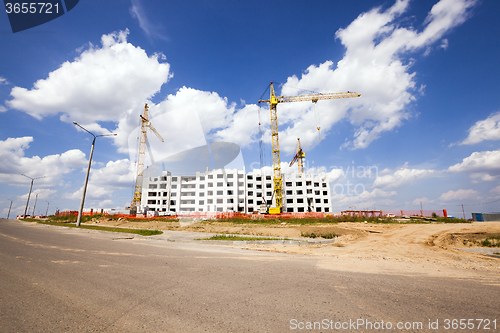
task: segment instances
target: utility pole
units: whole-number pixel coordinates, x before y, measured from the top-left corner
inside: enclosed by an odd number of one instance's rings
[[[34,218],[35,214],[35,209],[37,201],[38,194],[37,192],[36,197],[33,209],[32,218]]]
[[[116,134],[98,135],[97,136],[92,133],[77,123],[73,122],[75,125],[81,128],[93,136],[94,138],[92,143],[88,166],[85,180],[83,190],[81,202],[77,219],[76,226],[79,227],[81,223],[81,220],[84,204],[88,181],[91,165],[95,142],[97,137],[108,136],[116,136]]]
[[[462,208],[464,220],[466,220],[464,209],[463,203],[462,206],[461,204]]]
[[[13,201],[11,199],[10,207],[9,208],[8,215],[7,219],[9,219],[10,215],[10,213]]]
[[[45,178],[45,176],[41,177],[34,178],[27,176],[23,174],[22,175],[24,176],[31,179],[31,183],[30,188],[26,205],[23,218],[26,218],[27,210],[28,210],[28,206],[32,189],[34,180],[36,179]]]

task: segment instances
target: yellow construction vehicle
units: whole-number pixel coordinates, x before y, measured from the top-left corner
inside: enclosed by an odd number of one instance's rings
[[[273,178],[276,206],[269,208],[269,213],[281,213],[283,210],[283,193],[282,178],[280,162],[279,140],[278,133],[277,106],[280,103],[284,103],[306,101],[310,101],[314,103],[320,100],[337,99],[360,97],[361,95],[355,92],[328,93],[322,94],[322,93],[293,96],[276,96],[273,85],[273,81],[270,84],[270,100],[259,100],[259,103],[268,103],[270,106],[272,138],[273,162]]]

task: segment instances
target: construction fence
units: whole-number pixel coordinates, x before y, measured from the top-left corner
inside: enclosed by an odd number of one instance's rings
[[[472,213],[473,221],[482,222],[489,222],[500,221],[500,213]]]
[[[91,210],[82,212],[82,216],[92,216],[97,215],[110,216],[127,219],[172,219],[176,218],[185,219],[228,219],[232,218],[243,219],[287,219],[294,218],[298,219],[307,218],[319,218],[337,216],[366,217],[429,217],[433,216],[444,217],[448,217],[446,210],[405,210],[393,211],[371,210],[349,210],[336,213],[321,213],[317,212],[299,213],[263,214],[252,214],[232,212],[182,212],[172,215],[157,215],[150,212],[147,214],[127,214],[120,212],[107,212],[103,210]],[[66,211],[60,212],[56,211],[56,216],[63,216],[78,215],[78,211]],[[477,215],[478,221],[484,220],[483,216],[488,214],[481,214],[481,216]]]

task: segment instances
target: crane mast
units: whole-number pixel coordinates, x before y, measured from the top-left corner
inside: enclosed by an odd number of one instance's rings
[[[305,154],[303,150],[301,148],[300,142],[300,138],[298,138],[297,147],[297,152],[293,159],[290,163],[289,166],[291,167],[297,160],[298,166],[298,171],[299,177],[301,177],[304,171],[303,170],[303,158],[305,158]]]
[[[360,97],[361,95],[355,92],[328,93],[324,94],[320,93],[316,94],[311,94],[292,96],[276,96],[273,85],[273,81],[270,84],[270,100],[259,100],[259,104],[261,102],[268,103],[270,106],[272,138],[273,162],[273,178],[276,206],[274,209],[270,207],[269,212],[272,213],[281,213],[283,210],[283,195],[282,176],[280,162],[279,137],[278,132],[277,105],[281,103],[308,101],[315,103],[320,100],[337,99]]]
[[[144,168],[145,159],[145,155],[147,147],[147,130],[148,128],[159,138],[161,142],[165,142],[161,136],[153,126],[149,120],[148,111],[148,106],[149,105],[145,104],[144,111],[142,115],[140,115],[141,121],[141,128],[138,159],[137,162],[137,174],[135,187],[134,192],[134,196],[130,208],[131,213],[136,212],[141,203],[142,195],[142,188]]]

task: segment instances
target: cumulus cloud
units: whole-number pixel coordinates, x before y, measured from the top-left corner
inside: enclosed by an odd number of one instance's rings
[[[443,0],[433,6],[425,21],[423,30],[419,31],[413,27],[404,27],[399,25],[399,21],[404,19],[403,15],[408,9],[409,0],[398,0],[394,5],[386,10],[378,7],[360,15],[346,27],[337,31],[336,36],[346,48],[344,57],[335,65],[330,59],[319,65],[311,65],[299,78],[295,76],[289,78],[280,92],[284,95],[295,95],[313,90],[325,92],[355,91],[362,94],[359,99],[321,101],[316,104],[294,103],[279,104],[280,128],[283,140],[282,149],[290,154],[294,149],[293,138],[300,137],[305,149],[309,149],[318,143],[317,127],[321,127],[321,132],[327,135],[333,125],[346,118],[355,127],[353,139],[346,142],[343,146],[353,149],[365,148],[384,132],[392,130],[402,125],[411,115],[407,108],[419,92],[416,86],[415,73],[410,72],[412,61],[405,61],[404,57],[418,51],[427,49],[440,40],[444,35],[467,19],[470,9],[477,1],[459,0]],[[441,47],[445,48],[448,44],[448,40],[442,40]]]
[[[0,142],[0,159],[3,163],[0,163],[0,182],[11,185],[24,185],[31,181],[20,174],[24,174],[32,178],[45,177],[36,181],[39,186],[52,186],[58,182],[64,174],[67,174],[76,169],[84,167],[87,161],[84,153],[79,150],[70,150],[60,154],[46,156],[42,158],[38,156],[29,157],[25,157],[25,150],[29,148],[29,144],[33,141],[33,137],[21,137],[19,138],[9,138]]]
[[[353,188],[349,189],[339,185],[334,185],[332,193],[332,204],[333,208],[338,207],[344,207],[355,206],[359,209],[369,209],[376,205],[390,205],[394,203],[391,198],[397,195],[397,191],[386,191],[379,189],[373,189],[371,192],[361,187],[359,189]]]
[[[381,175],[377,176],[373,183],[373,187],[380,187],[395,188],[399,187],[416,182],[417,180],[432,176],[437,174],[436,170],[428,169],[409,169],[406,163],[403,167],[393,172],[389,170],[385,170]]]
[[[100,199],[104,199],[108,200],[112,195],[115,190],[104,186],[100,186],[97,184],[89,182],[87,186],[86,196],[85,199],[88,204],[90,200]],[[82,196],[83,190],[83,186],[75,192],[65,194],[65,198],[75,200],[80,200]]]
[[[134,174],[135,170],[131,166],[131,162],[127,159],[124,159],[116,161],[109,161],[104,167],[97,169],[92,169],[91,175],[90,182],[104,186],[116,189],[122,189],[131,187],[135,180],[135,176]]]
[[[306,151],[319,143],[317,126],[322,136],[328,135],[334,125],[343,120],[348,120],[354,127],[354,137],[343,145],[352,149],[365,148],[383,133],[401,126],[411,115],[407,107],[420,93],[415,81],[415,74],[410,71],[412,62],[404,58],[441,41],[441,45],[448,45],[443,36],[467,19],[469,10],[476,2],[472,0],[442,0],[432,7],[420,31],[413,27],[399,25],[409,7],[409,0],[397,0],[394,5],[385,10],[379,7],[362,14],[346,27],[338,30],[335,35],[345,48],[344,58],[337,63],[327,60],[320,64],[309,66],[300,78],[292,75],[280,91],[285,95],[295,95],[313,90],[324,92],[357,91],[362,94],[361,98],[323,101],[316,103],[280,103],[280,147],[283,152],[293,153],[299,136],[303,147]],[[12,99],[6,102],[8,107],[23,111],[38,119],[59,113],[63,122],[75,121],[98,134],[109,133],[102,122],[117,123],[115,142],[121,152],[129,152],[136,147],[128,140],[140,124],[139,117],[146,102],[150,104],[152,118],[168,113],[171,122],[182,122],[185,109],[197,111],[204,137],[210,140],[233,142],[243,147],[258,141],[259,125],[258,112],[263,110],[265,115],[260,120],[264,129],[263,140],[269,143],[271,139],[267,106],[247,105],[240,107],[215,93],[184,87],[155,106],[150,100],[171,77],[170,66],[161,54],[148,55],[143,49],[127,42],[128,30],[102,35],[100,48],[91,44],[76,59],[64,63],[44,79],[38,80],[31,89],[15,86],[11,91]],[[140,0],[132,0],[131,12],[148,36],[154,36],[154,27],[146,25],[144,9]],[[177,141],[189,142],[190,131],[183,127],[185,133]],[[197,134],[196,144],[204,140]],[[168,137],[169,131],[162,131],[162,136]],[[162,126],[154,126],[160,131]]]
[[[160,62],[165,57],[158,54],[148,56],[144,50],[127,42],[128,30],[101,36],[101,47],[90,46],[71,62],[67,61],[54,71],[45,79],[38,80],[31,89],[15,87],[11,90],[12,99],[7,101],[8,107],[23,111],[38,119],[55,114],[61,114],[61,120],[67,122],[76,121],[85,127],[93,128],[99,134],[109,132],[98,124],[106,121],[117,122],[129,118],[132,114],[137,117],[137,110],[141,110],[141,105],[159,91],[162,85],[168,81],[171,76],[169,64]]]
[[[109,200],[115,191],[123,189],[129,189],[132,191],[136,175],[133,166],[128,159],[121,159],[123,160],[109,161],[104,167],[91,169],[90,179],[89,180],[86,195],[90,200],[95,199],[100,199]],[[83,184],[77,191],[67,194],[67,197],[71,199],[80,199],[83,191]]]
[[[36,189],[31,192],[30,201],[31,203],[35,198],[36,196],[37,200],[43,200],[48,199],[55,196],[57,194],[57,190],[49,189]],[[25,194],[17,197],[19,199],[24,201],[27,200],[29,193]]]
[[[8,80],[2,77],[0,77],[0,85],[6,85],[10,83],[7,81]]]
[[[469,133],[467,138],[460,143],[460,145],[470,145],[479,143],[486,140],[500,140],[500,112],[496,112],[491,114],[487,119],[481,120],[477,122],[469,129]]]
[[[462,162],[449,167],[448,171],[456,173],[469,173],[472,178],[478,178],[484,181],[493,180],[497,179],[500,174],[500,149],[495,151],[491,151],[473,152],[469,157],[464,158]]]
[[[426,197],[421,197],[423,198],[418,198],[413,201],[412,203],[413,205],[417,205],[421,203],[433,203],[434,201],[435,200],[430,200],[430,199]]]
[[[476,190],[470,189],[466,190],[462,189],[460,189],[456,191],[451,190],[447,192],[442,194],[439,199],[445,201],[460,200],[471,199],[475,199],[479,198],[478,192]]]

